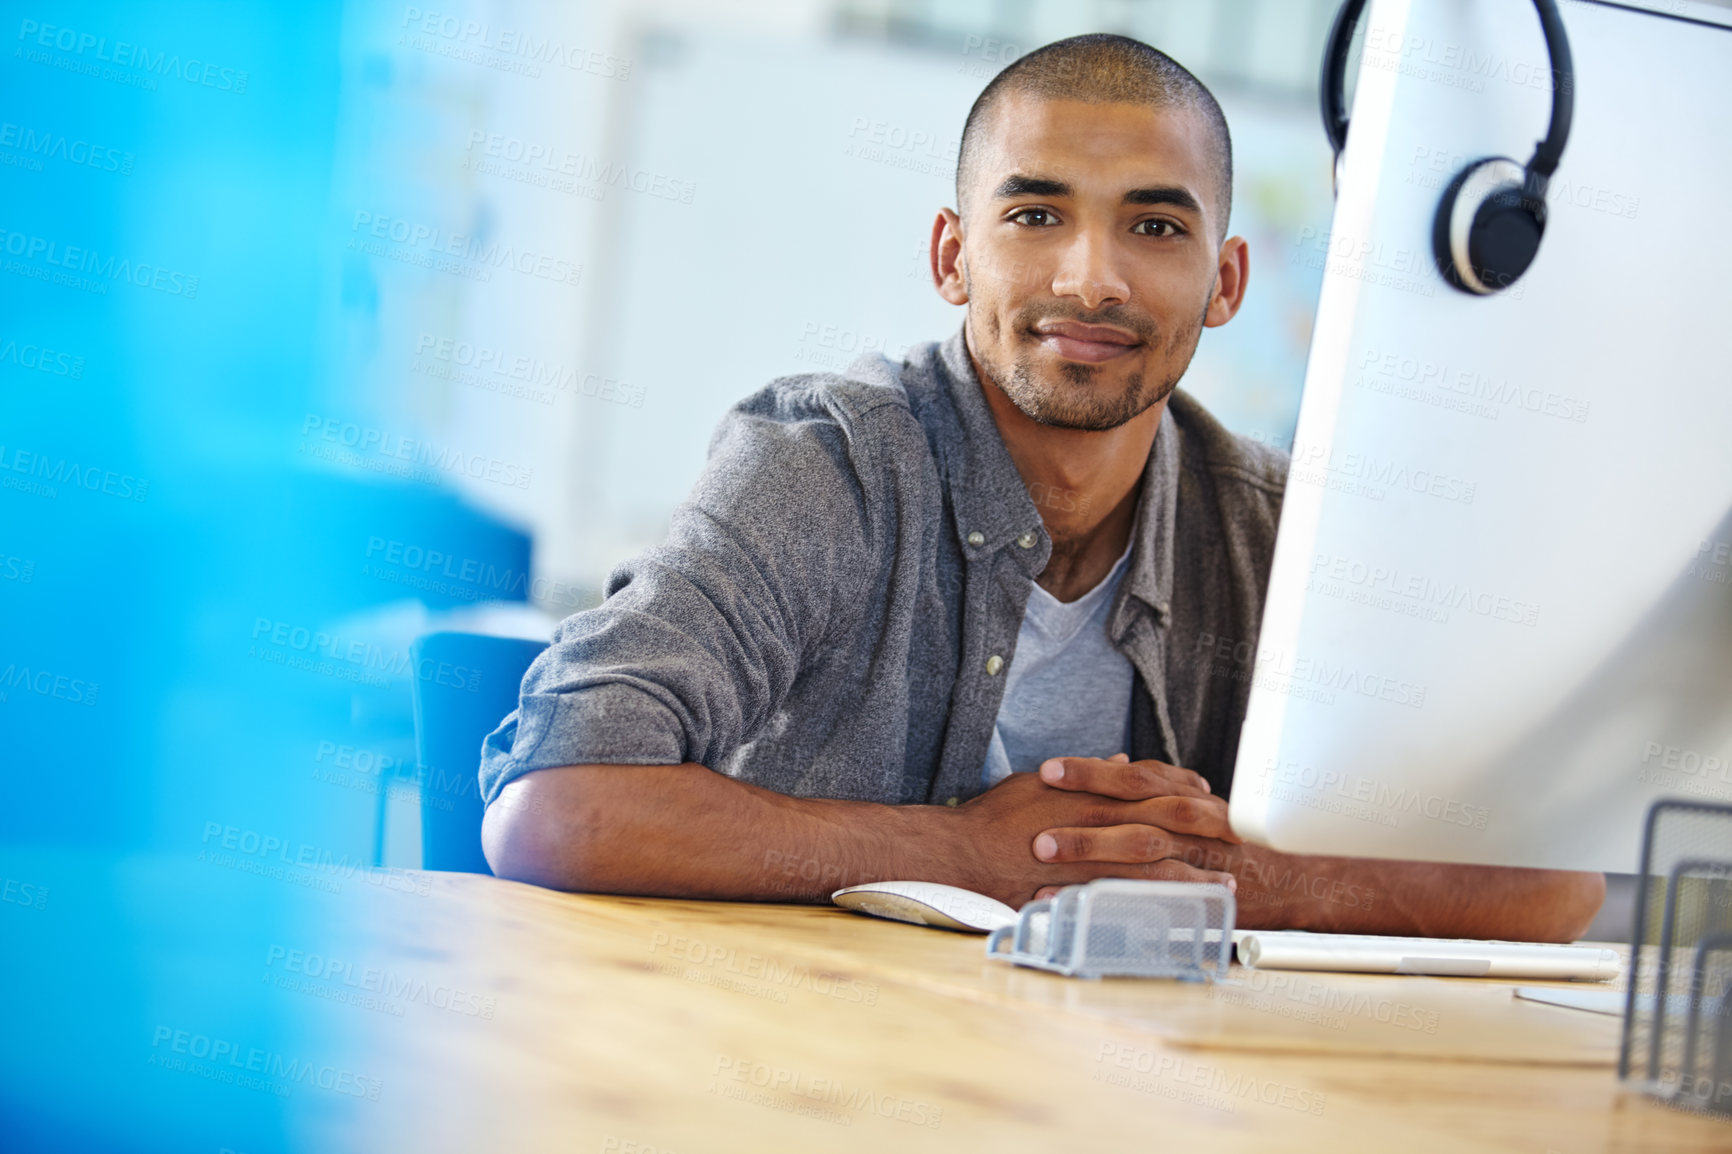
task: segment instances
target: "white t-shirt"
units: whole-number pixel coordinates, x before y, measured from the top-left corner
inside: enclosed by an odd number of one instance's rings
[[[1128,567],[1130,544],[1103,581],[1076,601],[1063,604],[1036,583],[1030,592],[982,776],[982,785],[988,788],[1013,772],[1035,771],[1045,759],[1055,756],[1106,757],[1129,750],[1134,666],[1109,640],[1105,627],[1116,591]]]

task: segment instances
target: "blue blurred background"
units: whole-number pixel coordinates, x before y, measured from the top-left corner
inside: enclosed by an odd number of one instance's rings
[[[962,318],[930,290],[924,251],[934,210],[949,202],[962,119],[985,80],[1022,51],[1083,30],[1126,31],[1168,51],[1213,86],[1237,143],[1233,229],[1252,244],[1250,300],[1230,327],[1209,331],[1185,384],[1237,430],[1289,444],[1321,271],[1305,261],[1329,223],[1329,154],[1316,123],[1315,73],[1332,4],[1317,0],[777,0],[533,3],[529,2],[8,5],[0,77],[0,758],[0,933],[7,1044],[0,1048],[0,1129],[6,1149],[316,1150],[386,1088],[366,1066],[367,1034],[393,1023],[283,990],[283,960],[353,938],[345,894],[417,892],[419,792],[410,707],[414,639],[439,627],[545,639],[559,618],[592,604],[610,567],[662,536],[723,409],[769,379],[949,336]]]

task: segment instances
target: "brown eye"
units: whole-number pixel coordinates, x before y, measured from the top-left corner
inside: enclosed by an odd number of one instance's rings
[[[1009,219],[1013,222],[1034,227],[1041,227],[1051,223],[1053,214],[1048,210],[1040,208],[1031,208],[1018,211]]]
[[[1177,235],[1180,231],[1176,225],[1171,221],[1163,219],[1151,219],[1138,222],[1132,230],[1140,235],[1163,237]]]

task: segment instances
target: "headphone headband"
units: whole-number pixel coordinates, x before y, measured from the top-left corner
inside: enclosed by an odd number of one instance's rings
[[[1550,60],[1552,82],[1552,103],[1547,135],[1537,144],[1535,153],[1526,166],[1529,173],[1548,179],[1557,168],[1572,127],[1575,80],[1571,50],[1555,0],[1535,0]]]
[[[1545,195],[1550,178],[1558,166],[1572,127],[1575,83],[1573,59],[1556,0],[1533,0],[1545,39],[1553,79],[1550,117],[1546,134],[1524,167],[1502,157],[1485,158],[1459,173],[1446,192],[1434,228],[1434,252],[1443,277],[1457,288],[1480,295],[1495,293],[1521,276],[1533,259],[1546,223]],[[1329,31],[1320,78],[1320,103],[1325,132],[1333,149],[1337,174],[1350,125],[1344,94],[1348,49],[1366,0],[1344,0]]]

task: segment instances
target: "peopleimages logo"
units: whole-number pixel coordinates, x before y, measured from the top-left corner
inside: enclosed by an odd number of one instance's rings
[[[480,687],[481,673],[479,669],[426,658],[416,662],[406,650],[381,646],[366,640],[264,617],[257,617],[252,630],[253,656],[262,648],[339,662],[377,676],[381,681],[392,677],[413,676],[425,682],[474,692]]]
[[[1472,504],[1478,489],[1475,482],[1435,470],[1420,468],[1370,453],[1340,450],[1336,446],[1299,441],[1294,444],[1291,456],[1291,479],[1381,501],[1389,490],[1402,490],[1451,502]]]
[[[272,944],[267,950],[266,969],[279,969],[285,974],[339,987],[356,994],[375,995],[397,1003],[418,1002],[429,1007],[467,1016],[493,1020],[498,1002],[492,997],[374,966],[363,966],[316,952]]]
[[[539,173],[547,177],[568,177],[578,184],[597,188],[622,187],[638,193],[683,204],[691,204],[695,195],[695,182],[638,168],[633,168],[548,143],[474,129],[469,133],[466,151],[470,154],[464,166],[484,174],[501,175],[524,180],[528,173]],[[526,179],[528,183],[545,183],[539,179]],[[524,172],[513,175],[518,168]]]
[[[1587,209],[1618,218],[1634,219],[1639,211],[1640,197],[1571,179],[1566,175],[1556,175],[1546,184],[1545,199],[1548,206]],[[1414,148],[1405,182],[1426,188],[1440,190],[1448,185],[1454,177],[1477,159],[1479,155],[1420,145]]]
[[[766,955],[748,953],[742,956],[737,948],[658,931],[653,936],[649,953],[657,954],[665,948],[667,956],[677,961],[718,970],[725,975],[792,988],[804,988],[815,994],[865,1006],[876,1005],[879,995],[878,984],[823,970],[815,971],[802,964],[790,964]]]
[[[33,669],[27,665],[8,663],[0,672],[0,702],[6,701],[11,692],[27,692],[40,696],[88,706],[97,705],[99,688],[97,683],[42,669]]]
[[[1450,610],[1462,609],[1477,616],[1528,626],[1537,625],[1539,605],[1476,587],[1464,581],[1445,581],[1403,570],[1399,566],[1367,563],[1353,558],[1318,551],[1312,561],[1307,588],[1325,595],[1447,623]]]
[[[582,373],[564,365],[494,347],[421,332],[417,340],[415,370],[438,379],[448,379],[486,391],[501,392],[551,405],[558,393],[595,398],[640,409],[644,406],[645,388],[593,373]],[[424,364],[422,358],[428,358],[437,363]]]
[[[541,65],[553,65],[603,78],[624,81],[629,79],[632,61],[523,29],[502,26],[412,6],[406,7],[399,27],[420,36],[406,46],[492,67],[508,64],[516,66],[508,70],[539,78]]]
[[[574,586],[510,567],[499,568],[490,561],[467,558],[410,543],[371,535],[366,548],[362,574],[410,587],[446,594],[462,600],[506,599],[533,600],[540,604],[577,609],[585,604],[584,592]]]
[[[1732,542],[1722,540],[1714,541],[1702,539],[1687,571],[1692,576],[1712,584],[1732,584]]]
[[[884,165],[948,179],[954,179],[960,141],[927,130],[911,129],[903,125],[855,116],[842,155]]]
[[[1549,65],[1518,60],[1496,51],[1481,51],[1473,46],[1436,41],[1429,37],[1405,34],[1398,30],[1373,26],[1366,33],[1364,51],[1366,63],[1374,67],[1481,92],[1486,80],[1505,81],[1519,87],[1528,87],[1550,91],[1558,87],[1564,78]]]
[[[44,345],[7,339],[0,343],[0,365],[12,364],[49,375],[80,379],[83,375],[86,360],[83,356],[53,349]]]
[[[1335,770],[1319,770],[1313,766],[1292,761],[1268,758],[1262,771],[1259,792],[1267,793],[1287,786],[1288,793],[1295,789],[1311,796],[1331,795],[1343,801],[1359,803],[1391,813],[1404,813],[1479,831],[1486,830],[1489,814],[1488,808],[1428,793],[1409,785],[1392,786],[1388,783]]]
[[[1392,246],[1304,226],[1297,235],[1290,263],[1341,278],[1346,278],[1427,297],[1436,295],[1435,273],[1428,253],[1416,247]],[[1519,297],[1519,288],[1510,295]]]
[[[1097,1053],[1097,1069],[1090,1080],[1106,1082],[1147,1093],[1155,1091],[1155,1084],[1142,1084],[1136,1079],[1114,1074],[1108,1069],[1151,1075],[1153,1079],[1219,1096],[1215,1100],[1199,1099],[1196,1104],[1234,1111],[1239,1103],[1252,1102],[1312,1115],[1323,1114],[1327,1096],[1322,1092],[1243,1074],[1171,1054],[1160,1053],[1120,1043],[1102,1042]]]
[[[351,232],[372,240],[350,241],[351,248],[437,271],[455,272],[483,281],[491,279],[491,269],[506,269],[556,283],[575,285],[580,282],[584,265],[561,258],[487,240],[473,234],[453,232],[432,225],[359,209],[352,217]],[[386,249],[379,241],[404,246],[401,250]]]
[[[374,468],[413,479],[436,478],[440,475],[463,476],[518,488],[529,488],[534,470],[476,453],[467,453],[449,446],[441,446],[382,429],[309,412],[303,420],[301,451],[342,464]]]
[[[153,1032],[150,1065],[188,1072],[248,1088],[283,1093],[296,1083],[337,1093],[377,1102],[382,1091],[382,1081],[337,1066],[312,1062],[257,1047],[243,1045],[230,1040],[159,1024]],[[279,1080],[274,1085],[247,1078],[248,1074]],[[186,1062],[210,1063],[202,1067]]]
[[[47,454],[20,449],[0,443],[0,474],[13,474],[33,481],[14,483],[14,476],[0,477],[0,484],[7,488],[23,488],[41,481],[134,501],[144,501],[149,491],[149,480],[92,465],[83,465],[72,459],[51,457]],[[57,495],[59,490],[47,489],[45,495]]]
[[[807,1098],[835,1108],[840,1112],[852,1111],[859,1115],[873,1115],[931,1129],[941,1128],[943,1111],[941,1107],[920,1101],[849,1085],[836,1078],[814,1077],[806,1073],[734,1056],[721,1055],[716,1059],[711,1093],[721,1093],[730,1081],[797,1098]],[[841,1113],[845,1126],[854,1115]]]
[[[0,902],[16,905],[41,911],[45,909],[50,890],[45,886],[8,877],[0,887]]]
[[[131,175],[134,165],[134,154],[119,149],[64,135],[4,121],[0,123],[0,148],[17,150],[37,160],[45,158],[102,171]]]
[[[383,890],[426,896],[432,888],[429,874],[390,866],[374,866],[365,858],[344,854],[286,837],[213,821],[206,821],[196,861],[305,885],[334,893],[340,892],[339,883],[358,879]]]
[[[1347,1016],[1414,1032],[1436,1035],[1441,1018],[1438,1012],[1408,1002],[1386,998],[1361,988],[1343,987],[1330,981],[1320,981],[1304,973],[1249,969],[1233,982],[1216,984],[1206,993],[1210,998],[1299,1021],[1306,1021],[1335,1030],[1348,1029]]]
[[[197,298],[199,277],[149,262],[109,254],[105,257],[95,250],[83,246],[65,245],[49,238],[0,228],[0,253],[27,261],[39,261],[74,277],[89,277],[95,280],[70,286],[107,293],[105,282],[123,283],[188,299]],[[16,273],[23,272],[35,266],[23,265],[6,269]],[[46,280],[46,270],[39,270],[40,276]]]
[[[1659,741],[1649,741],[1645,743],[1638,773],[1641,782],[1697,795],[1722,796],[1726,791],[1705,784],[1711,779],[1732,785],[1732,754],[1720,754],[1682,747]]]
[[[1426,360],[1368,346],[1361,359],[1359,384],[1364,388],[1416,399],[1435,397],[1435,405],[1494,420],[1504,411],[1519,411],[1575,423],[1584,423],[1590,414],[1590,402],[1558,392],[1530,387],[1468,369],[1456,369],[1440,361]]]
[[[317,746],[314,761],[313,777],[328,784],[376,795],[382,790],[389,794],[399,789],[412,799],[442,811],[451,812],[456,798],[479,798],[479,779],[474,769],[447,769],[428,765],[368,749],[321,739]],[[540,813],[540,801],[532,799],[531,808]]]
[[[1388,675],[1317,657],[1293,658],[1281,650],[1264,651],[1249,640],[1200,633],[1192,648],[1193,655],[1204,657],[1203,671],[1209,676],[1250,683],[1259,688],[1332,705],[1337,691],[1418,709],[1423,707],[1428,687]]]
[[[152,50],[145,46],[117,39],[111,44],[107,37],[25,18],[21,23],[17,39],[35,47],[69,53],[84,60],[138,70],[156,77],[179,79],[189,84],[240,94],[246,92],[249,76],[247,71],[213,64],[192,56],[183,58],[179,53]]]

